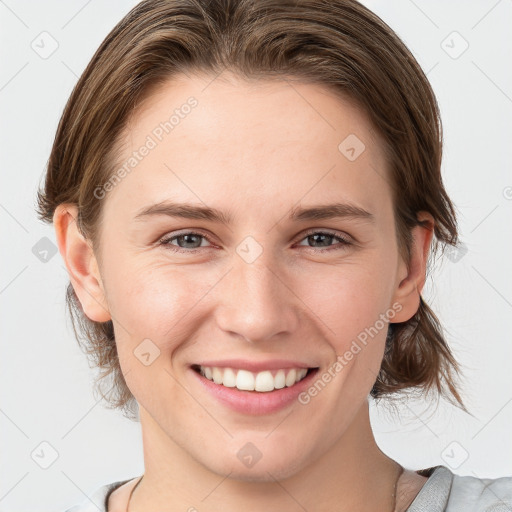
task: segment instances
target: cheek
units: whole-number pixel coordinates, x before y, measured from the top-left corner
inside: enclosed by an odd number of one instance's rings
[[[161,351],[174,349],[174,345],[185,339],[192,325],[197,325],[197,316],[201,311],[200,302],[214,286],[218,279],[215,271],[204,272],[172,266],[163,259],[158,261],[141,258],[138,262],[119,261],[111,269],[109,276],[108,296],[114,323],[118,325],[116,332],[120,357],[123,351],[131,350],[145,339],[151,339]]]
[[[320,306],[319,310],[327,312],[340,321],[347,318],[358,324],[364,319],[371,318],[387,305],[387,301],[391,295],[390,276],[386,269],[374,263],[369,264],[359,263],[355,264],[346,262],[338,267],[332,267],[308,280],[309,288],[309,296]]]
[[[217,280],[210,269],[209,273],[186,270],[170,266],[168,262],[143,262],[142,258],[136,265],[131,264],[124,267],[119,263],[110,275],[109,286],[109,306],[112,302],[114,328],[119,362],[128,387],[139,402],[149,409],[154,401],[159,402],[158,394],[153,393],[155,389],[165,390],[165,394],[172,395],[175,405],[184,399],[179,394],[180,388],[172,377],[174,361],[180,362],[179,354],[194,342],[198,327],[206,314],[205,299]]]
[[[335,269],[331,268],[310,281],[307,304],[320,320],[315,322],[322,328],[322,333],[332,352],[329,374],[334,375],[331,391],[335,397],[331,401],[326,398],[327,407],[332,407],[332,418],[339,414],[340,425],[346,421],[346,414],[363,401],[368,395],[378,375],[382,362],[389,323],[395,315],[395,310],[388,305],[391,297],[390,275],[382,261],[377,256],[372,262],[345,264]]]
[[[393,274],[390,269],[389,258],[383,258],[376,252],[366,254],[363,258],[353,257],[346,259],[337,266],[327,265],[323,268],[320,267],[306,279],[298,279],[296,289],[299,296],[304,297],[304,301],[317,319],[317,324],[322,326],[322,331],[337,354],[343,354],[355,340],[363,346],[370,341],[374,341],[375,350],[380,353],[386,336],[388,323],[392,319],[389,302],[392,295]]]

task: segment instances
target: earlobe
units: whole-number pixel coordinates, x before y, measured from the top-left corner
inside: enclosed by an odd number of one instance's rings
[[[392,303],[397,302],[401,304],[402,308],[399,314],[394,317],[394,322],[404,322],[412,318],[418,310],[420,303],[420,295],[426,280],[426,269],[430,247],[433,235],[434,221],[432,215],[427,212],[419,212],[417,216],[419,221],[427,221],[429,225],[418,225],[414,227],[411,233],[413,238],[411,249],[411,261],[408,269],[405,261],[400,261],[400,268],[402,274],[399,273],[399,282],[395,291],[394,299]]]
[[[111,316],[109,312],[96,258],[89,240],[85,239],[79,230],[76,222],[77,214],[77,207],[73,204],[60,204],[55,211],[53,219],[59,250],[68,271],[71,283],[85,313],[90,320],[97,322],[104,322],[110,320]]]

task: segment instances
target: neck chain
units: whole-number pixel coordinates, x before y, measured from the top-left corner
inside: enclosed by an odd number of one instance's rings
[[[404,468],[400,465],[399,464],[398,474],[395,482],[393,496],[394,500],[392,512],[399,512],[396,510],[397,504],[397,490],[398,482],[400,478],[404,471]]]
[[[396,511],[397,499],[397,487],[400,477],[404,471],[404,469],[400,464],[397,477],[394,486],[394,490],[392,495],[394,499],[393,507],[391,512],[395,512]],[[133,488],[130,493],[127,504],[126,511],[127,512],[129,512],[129,507],[132,496],[135,490],[139,485],[142,480],[144,475],[143,474],[137,483]]]
[[[135,490],[139,485],[142,480],[144,475],[143,474],[137,483],[132,489],[129,495],[129,496],[126,508],[126,512],[129,512],[129,507],[132,496]]]

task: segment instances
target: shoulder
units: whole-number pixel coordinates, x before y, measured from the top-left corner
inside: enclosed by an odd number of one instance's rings
[[[508,476],[494,479],[488,478],[480,478],[472,476],[464,476],[454,475],[451,490],[447,507],[447,512],[458,510],[465,510],[477,512],[510,512],[512,509],[512,476]]]
[[[510,512],[512,508],[512,477],[505,477],[494,479],[469,476],[460,476],[453,473],[445,466],[437,466],[423,470],[416,471],[419,475],[428,477],[422,488],[406,512],[423,512],[427,510],[431,512]]]
[[[103,485],[95,490],[91,495],[79,503],[65,510],[64,512],[107,512],[107,501],[112,492],[132,479],[128,479]]]

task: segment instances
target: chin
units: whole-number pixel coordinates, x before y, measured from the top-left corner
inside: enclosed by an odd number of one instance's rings
[[[270,483],[287,479],[293,476],[301,470],[297,464],[297,460],[285,460],[281,457],[277,460],[263,462],[263,457],[251,467],[244,467],[243,462],[232,464],[222,464],[221,467],[209,467],[210,470],[224,477],[229,477],[229,479],[243,482],[264,483]]]

